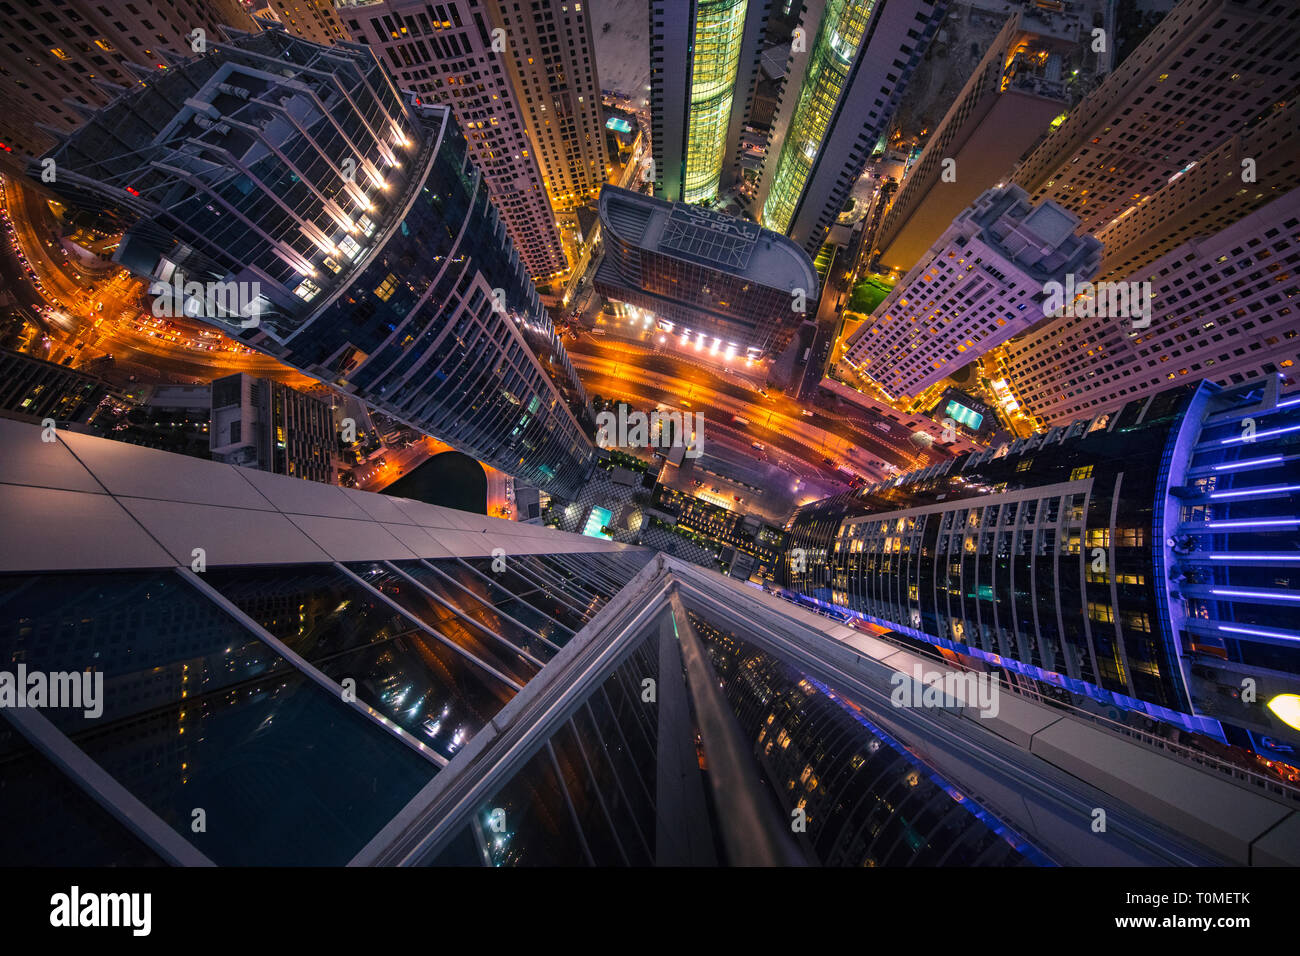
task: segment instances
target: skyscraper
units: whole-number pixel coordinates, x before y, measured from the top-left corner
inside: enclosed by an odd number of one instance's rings
[[[595,452],[573,409],[585,415],[582,390],[448,108],[405,102],[370,52],[348,45],[320,47],[276,30],[242,36],[166,72],[107,107],[51,154],[59,169],[57,186],[71,201],[106,207],[127,229],[116,255],[121,264],[155,280],[160,304],[202,317],[246,342],[510,474],[550,491],[573,493]]]
[[[22,353],[4,349],[0,353],[0,410],[38,421],[51,418],[60,423],[70,422],[85,423],[108,392],[104,381],[85,373]]]
[[[256,18],[279,23],[289,32],[316,43],[329,44],[346,41],[351,39],[332,0],[256,0],[251,11]]]
[[[650,94],[656,198],[691,203],[709,202],[738,180],[741,134],[759,76],[761,41],[771,0],[650,0]]]
[[[1098,279],[1113,281],[1147,275],[1146,267],[1184,243],[1209,239],[1212,235],[1300,186],[1300,165],[1293,160],[1300,150],[1300,105],[1292,98],[1241,128],[1204,157],[1156,191],[1148,199],[1095,233],[1105,250]]]
[[[751,222],[681,203],[672,203],[608,185],[601,192],[600,212],[606,252],[593,284],[602,296],[647,310],[660,320],[663,331],[717,352],[758,358],[766,352],[779,352],[789,342],[794,329],[816,308],[818,279],[810,258],[794,243]]]
[[[1271,0],[1183,0],[1166,15],[1139,46],[1028,155],[1011,178],[1036,201],[1051,199],[1080,217],[1080,231],[1093,235],[1148,199],[1175,176],[1203,158],[1231,135],[1279,102],[1294,97],[1300,78],[1293,54],[1300,40],[1300,20],[1290,6]]]
[[[118,92],[137,83],[138,76],[168,64],[175,55],[193,52],[193,31],[202,29],[204,42],[219,40],[222,26],[251,30],[255,24],[237,0],[183,0],[174,3],[157,0],[68,0],[64,3],[31,5],[32,9],[18,9],[7,4],[2,12],[10,25],[3,40],[4,63],[0,73],[0,97],[6,106],[0,118],[0,155],[19,167],[29,158],[47,151],[56,141],[56,135],[76,129],[89,113],[107,104]]]
[[[515,89],[505,50],[510,39],[506,33],[495,34],[489,0],[449,0],[431,7],[420,0],[343,0],[339,10],[354,40],[370,47],[390,69],[398,89],[415,92],[422,102],[435,101],[449,106],[466,138],[475,164],[482,172],[493,200],[530,275],[539,283],[567,268],[566,256],[548,196],[539,159],[529,135],[529,111],[546,103],[526,103],[529,88]],[[564,74],[568,60],[557,52],[542,54],[539,50],[523,52]],[[565,73],[577,95],[586,95],[595,73]],[[549,0],[536,16],[554,15]]]
[[[1056,117],[1063,116],[1070,103],[1067,72],[1079,49],[1080,21],[1028,9],[1013,12],[932,134],[895,194],[875,239],[880,265],[905,272],[911,268],[949,223],[984,191],[1006,177],[1025,150],[1032,146]]]
[[[1091,724],[1085,715],[1027,698],[982,710],[965,689],[977,677],[894,631],[852,628],[715,573],[612,542],[60,432],[45,443],[37,426],[0,419],[0,656],[7,673],[87,674],[102,680],[99,709],[0,707],[0,814],[23,825],[0,828],[0,852],[10,865],[664,865],[999,866],[1185,864],[1295,865],[1294,806],[1253,779],[1216,773]],[[1110,822],[1105,839],[1090,839],[1087,808],[1102,802]],[[933,706],[899,706],[898,690],[934,697]]]
[[[213,380],[211,387],[211,418],[209,430],[209,447],[214,460],[308,480],[332,484],[336,483],[335,456],[339,441],[330,403],[281,383],[240,373]]]
[[[1279,373],[1295,383],[1300,362],[1300,315],[1294,303],[1300,290],[1294,279],[1300,264],[1300,191],[1299,187],[1219,231],[1185,241],[1128,278],[1152,283],[1151,323],[1145,328],[1108,316],[1061,317],[1010,341],[1005,351],[1006,379],[1026,414],[1050,426],[1093,412],[1109,410],[1180,381],[1204,377],[1225,386]],[[1218,200],[1209,215],[1236,216],[1231,205],[1242,200],[1235,185],[1220,197],[1194,181],[1189,196],[1207,195]],[[1165,209],[1161,193],[1152,201]]]
[[[590,26],[590,4],[551,1],[522,4],[495,0],[487,6],[493,23],[505,31],[505,57],[531,146],[534,150],[553,209],[567,211],[591,202],[607,179],[608,157],[602,107],[602,95]]]
[[[1044,318],[1044,285],[1074,276],[1080,283],[1096,274],[1102,248],[1095,239],[1073,235],[1079,220],[1050,201],[1031,206],[1023,191],[1013,186],[985,191],[970,208],[961,213],[854,334],[844,358],[894,396],[914,396]]]
[[[1300,394],[1281,395],[1277,375],[1225,390],[1209,382],[1179,386],[1006,445],[967,455],[799,509],[790,527],[795,559],[785,568],[785,585],[813,603],[841,609],[935,645],[967,654],[1023,676],[1038,694],[1063,689],[1077,698],[1145,713],[1166,723],[1273,756],[1300,742],[1300,729],[1279,719],[1268,702],[1300,689],[1295,609],[1300,535],[1292,452],[1300,438]],[[1261,684],[1255,701],[1228,692],[1249,674]]]
[[[788,235],[815,257],[829,228],[843,208],[866,161],[886,132],[903,90],[943,16],[945,0],[877,0],[871,4],[841,0],[807,0],[800,25],[807,48],[806,66],[789,71],[755,199],[755,210],[763,226]]]

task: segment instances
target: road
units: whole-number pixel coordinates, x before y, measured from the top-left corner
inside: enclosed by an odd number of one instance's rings
[[[923,451],[912,444],[903,430],[864,411],[848,416],[833,415],[817,408],[808,409],[776,391],[764,397],[753,383],[688,362],[678,357],[621,340],[583,336],[568,345],[570,357],[589,394],[623,399],[643,408],[659,403],[706,415],[706,427],[768,446],[758,452],[769,460],[775,450],[825,473],[834,471],[823,459],[846,463],[861,474],[883,474],[882,462],[906,471],[932,460],[927,456],[944,453]]]
[[[49,340],[31,352],[39,357],[76,367],[111,354],[112,369],[97,367],[96,372],[113,381],[134,377],[142,383],[203,382],[237,372],[245,372],[304,389],[313,381],[269,357],[235,343],[211,327],[191,319],[157,319],[148,310],[147,284],[117,267],[94,273],[67,257],[62,247],[51,238],[57,234],[52,212],[37,190],[20,188],[12,179],[2,180],[8,251],[0,257],[0,274],[21,305],[23,313]]]

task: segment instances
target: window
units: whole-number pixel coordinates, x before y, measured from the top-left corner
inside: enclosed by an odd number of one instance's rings
[[[1097,602],[1088,602],[1088,615],[1092,620],[1104,623],[1114,623],[1114,610],[1111,605]]]

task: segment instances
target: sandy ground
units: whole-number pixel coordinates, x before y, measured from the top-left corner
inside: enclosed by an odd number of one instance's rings
[[[590,0],[591,27],[595,45],[597,68],[602,89],[621,93],[630,97],[639,95],[642,100],[648,97],[649,71],[649,18],[647,0]]]

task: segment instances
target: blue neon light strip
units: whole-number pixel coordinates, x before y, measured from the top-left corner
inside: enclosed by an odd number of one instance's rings
[[[1296,641],[1300,641],[1300,634],[1278,632],[1256,629],[1236,627],[1219,623],[1218,630],[1228,632],[1268,638]]]
[[[1222,471],[1231,470],[1265,464],[1279,463],[1284,459],[1281,455],[1235,462],[1217,465],[1213,466],[1215,471]]]
[[[1226,736],[1218,720],[1190,714],[1113,692],[1090,683],[966,645],[934,636],[918,630],[797,593],[781,590],[779,595],[795,603],[835,612],[831,615],[842,622],[857,619],[894,630],[930,644],[983,660],[1010,671],[1032,677],[1111,706],[1146,714],[1157,720],[1228,743]]]
[[[1227,561],[1245,560],[1256,561],[1300,561],[1300,555],[1277,553],[1230,553],[1213,554],[1209,556],[1210,560]]]
[[[1296,425],[1257,433],[1252,436],[1236,436],[1221,440],[1220,444],[1225,445],[1250,441],[1258,441],[1261,439],[1297,431],[1300,431],[1300,425]]]
[[[1289,486],[1275,486],[1246,489],[1236,491],[1216,492],[1211,494],[1211,498],[1217,499],[1255,495],[1276,494],[1300,490],[1300,485],[1293,485]]]
[[[1268,600],[1279,600],[1300,602],[1300,595],[1290,594],[1280,592],[1267,592],[1217,588],[1212,588],[1212,593],[1216,595],[1245,598],[1256,598]]]

